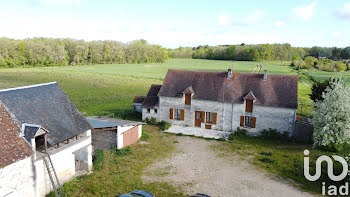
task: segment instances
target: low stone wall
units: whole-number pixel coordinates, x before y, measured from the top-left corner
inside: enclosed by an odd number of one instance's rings
[[[105,131],[93,131],[92,134],[92,145],[95,151],[96,150],[109,150],[111,147],[116,146],[117,146],[117,129],[113,130]]]

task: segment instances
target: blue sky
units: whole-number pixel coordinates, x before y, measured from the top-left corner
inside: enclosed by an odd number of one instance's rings
[[[149,43],[156,44],[171,48],[182,46],[194,46],[207,44],[212,45],[245,43],[249,44],[268,43],[290,43],[294,46],[336,46],[341,47],[350,46],[350,0],[323,0],[309,1],[305,0],[285,1],[259,0],[233,1],[179,0],[165,1],[156,0],[140,1],[133,0],[123,1],[101,0],[97,1],[87,0],[0,0],[0,37],[6,37],[20,39],[35,37],[70,38],[88,40],[114,40],[128,42],[137,39],[146,39]]]

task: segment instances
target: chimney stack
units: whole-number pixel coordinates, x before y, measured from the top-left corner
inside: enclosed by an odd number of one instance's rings
[[[232,69],[230,67],[228,68],[227,79],[231,79],[232,73]]]
[[[264,70],[264,74],[263,81],[266,81],[267,79],[267,70]]]

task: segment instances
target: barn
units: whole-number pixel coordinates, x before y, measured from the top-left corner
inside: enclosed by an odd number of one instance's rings
[[[99,150],[103,149],[108,150],[114,147],[121,148],[126,147],[138,141],[142,134],[142,122],[138,122],[104,117],[90,116],[86,118],[93,128],[92,131],[92,146],[93,150]]]
[[[73,103],[56,82],[40,84],[0,90],[0,196],[10,197],[25,196],[31,197],[44,196],[51,191],[55,191],[56,197],[60,193],[62,184],[76,177],[92,170],[91,126],[81,114]]]

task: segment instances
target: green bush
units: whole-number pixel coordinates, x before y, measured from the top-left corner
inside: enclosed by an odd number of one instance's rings
[[[147,118],[149,117],[145,118],[144,123],[145,121],[148,125],[149,123],[149,119]]]
[[[178,133],[175,135],[179,136],[183,136],[183,133]]]
[[[96,149],[95,154],[93,158],[93,164],[94,170],[100,170],[102,166],[102,163],[104,158],[104,154],[103,150],[97,150]]]
[[[300,68],[303,69],[309,69],[313,67],[313,66],[310,65],[310,66],[305,63],[306,62],[302,60],[301,62],[298,60],[293,60],[291,63],[291,65],[293,68],[297,70],[299,66],[299,62],[300,64]]]
[[[164,121],[160,121],[162,122],[158,122],[157,125],[158,125],[160,130],[165,131],[163,130],[167,130],[171,127],[171,123]]]
[[[231,133],[228,137],[229,142],[230,141],[233,141],[234,139],[234,133]]]
[[[235,130],[234,135],[238,137],[242,137],[247,136],[248,130],[243,128],[237,127],[236,132]]]
[[[312,67],[314,67],[318,61],[318,59],[312,56],[307,56],[304,60],[307,66]]]
[[[347,69],[347,65],[343,62],[339,61],[335,63],[335,69],[338,71],[345,71]]]
[[[132,152],[131,147],[126,147],[121,149],[117,149],[117,147],[112,147],[111,150],[112,154],[113,152],[117,157],[126,156],[132,154]]]
[[[157,123],[157,122],[156,118],[152,117],[149,121],[148,124],[152,125],[156,125]]]
[[[286,131],[283,133],[278,132],[276,129],[269,128],[268,130],[264,129],[260,134],[262,134],[259,136],[263,138],[263,139],[280,140],[289,140],[289,132]]]

